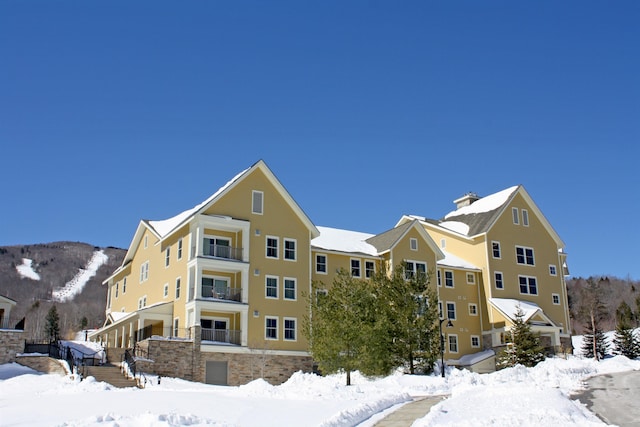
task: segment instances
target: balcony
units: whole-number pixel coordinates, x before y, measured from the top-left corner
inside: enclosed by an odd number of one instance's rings
[[[205,239],[205,243],[203,247],[203,255],[206,257],[219,258],[233,260],[242,261],[243,257],[243,249],[241,248],[232,247],[227,244],[219,244],[219,238],[217,243],[212,243],[215,241],[212,239]]]
[[[221,287],[213,283],[209,284],[207,279],[205,278],[202,285],[202,299],[216,299],[220,300],[229,301],[242,302],[242,288]]]
[[[201,338],[202,342],[206,341],[208,342],[230,344],[237,345],[241,345],[241,331],[225,329],[219,329],[201,328]]]

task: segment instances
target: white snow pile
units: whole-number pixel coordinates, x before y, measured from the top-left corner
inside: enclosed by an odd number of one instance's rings
[[[156,377],[150,377],[145,389],[117,389],[90,377],[82,381],[72,376],[43,375],[16,364],[0,365],[0,403],[3,425],[23,426],[42,425],[46,413],[46,425],[135,427],[142,426],[351,426],[370,427],[387,413],[418,396],[447,395],[446,399],[432,408],[430,412],[416,422],[413,426],[605,426],[602,422],[579,402],[572,399],[570,393],[581,388],[586,377],[599,374],[640,369],[640,361],[618,356],[600,362],[573,357],[548,359],[534,368],[515,367],[489,374],[477,374],[464,370],[448,369],[446,378],[397,374],[382,378],[368,379],[356,373],[352,375],[352,386],[346,387],[344,375],[320,376],[296,373],[284,384],[275,387],[260,379],[239,387],[215,386],[163,377],[159,385]]]
[[[21,277],[27,278],[33,280],[40,280],[40,276],[33,268],[33,260],[26,258],[22,258],[22,264],[16,265],[16,269],[18,273]]]
[[[84,269],[79,269],[79,272],[68,282],[60,289],[53,291],[52,295],[54,300],[60,302],[64,302],[72,299],[76,295],[80,293],[86,284],[96,273],[99,268],[108,261],[108,257],[103,250],[95,251],[87,265]]]

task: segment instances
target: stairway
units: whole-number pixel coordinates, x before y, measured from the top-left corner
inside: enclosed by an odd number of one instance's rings
[[[96,366],[85,366],[84,377],[93,376],[98,381],[105,382],[119,388],[133,387],[137,387],[137,384],[135,380],[126,378],[118,366],[107,364],[108,365]]]

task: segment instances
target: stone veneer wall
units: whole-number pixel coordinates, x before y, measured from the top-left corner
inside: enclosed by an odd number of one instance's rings
[[[0,330],[0,364],[10,363],[16,361],[16,355],[23,352],[25,347],[23,333],[21,330]]]
[[[51,358],[45,355],[23,355],[16,358],[16,362],[20,364],[41,372],[52,374],[66,375],[70,372],[66,361]]]

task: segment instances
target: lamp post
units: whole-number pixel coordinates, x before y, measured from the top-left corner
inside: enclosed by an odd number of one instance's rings
[[[447,320],[446,328],[454,327],[450,319],[445,319],[444,318],[439,320],[440,337],[441,363],[441,375],[443,379],[445,377],[444,360],[444,349],[445,339],[442,330],[442,323],[446,320]]]

